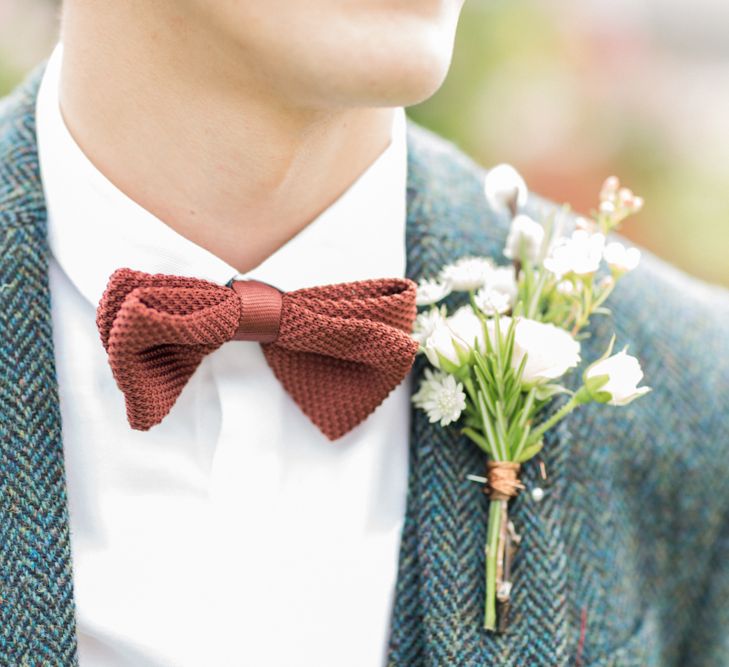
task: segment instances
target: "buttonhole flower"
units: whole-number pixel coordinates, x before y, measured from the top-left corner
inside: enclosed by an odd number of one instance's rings
[[[518,214],[512,221],[503,252],[506,257],[513,260],[518,260],[522,259],[522,252],[525,260],[535,263],[539,257],[545,233],[544,227],[540,224],[525,214]]]
[[[477,289],[483,285],[488,275],[493,269],[494,265],[489,259],[481,257],[463,257],[455,262],[444,267],[441,271],[439,278],[441,283],[449,285],[452,291],[468,291]]]
[[[411,397],[415,406],[425,411],[431,423],[439,422],[442,427],[458,420],[466,405],[466,397],[461,383],[456,381],[455,377],[441,371],[435,371],[426,368],[424,373],[425,377],[421,382],[418,392]]]
[[[638,385],[643,378],[643,372],[637,358],[627,354],[627,348],[614,355],[605,357],[592,364],[585,372],[585,386],[590,393],[593,400],[617,406],[624,406],[639,397],[649,392],[651,388],[646,386],[638,387]],[[608,353],[612,350],[612,341]]]
[[[528,194],[527,186],[523,178],[513,166],[506,164],[499,164],[487,172],[484,183],[484,192],[489,206],[497,212],[507,210],[514,216],[519,208],[524,206],[527,200]]]
[[[419,306],[432,305],[443,299],[450,294],[451,288],[449,284],[433,279],[423,279],[418,283],[416,291],[416,304]]]
[[[633,270],[638,266],[641,256],[640,250],[636,248],[627,248],[622,244],[618,242],[611,242],[606,245],[603,252],[603,257],[613,273],[623,274]]]

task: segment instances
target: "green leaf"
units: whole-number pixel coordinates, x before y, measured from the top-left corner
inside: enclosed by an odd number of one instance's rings
[[[514,460],[518,461],[520,456],[522,455],[527,442],[530,431],[530,426],[527,426],[521,433],[518,441],[513,453]]]
[[[496,401],[496,422],[497,432],[500,437],[502,442],[506,444],[508,441],[507,432],[508,434],[508,429],[501,401]]]
[[[486,401],[489,410],[492,415],[495,414],[495,410],[494,403],[497,398],[495,385],[487,378],[479,368],[474,367],[475,372],[478,383]]]
[[[523,450],[517,459],[515,459],[517,462],[522,463],[532,458],[542,450],[543,444],[543,440],[540,439],[539,441],[523,449]]]
[[[482,421],[482,426],[492,451],[495,452],[494,458],[500,458],[501,454],[501,451],[498,445],[499,442],[493,428],[486,406],[483,393],[479,391],[478,396],[478,400]]]
[[[522,387],[522,380],[523,374],[527,361],[527,357],[529,356],[525,353],[519,365],[515,374],[515,380],[520,386],[520,390]]]
[[[605,374],[606,375],[601,375],[585,378],[584,387],[594,401],[602,403],[609,401],[612,397],[610,393],[602,391],[600,390],[609,382],[609,375]]]
[[[436,351],[441,369],[447,373],[457,376],[460,370],[460,367],[446,357],[440,352]]]
[[[474,442],[481,449],[493,458],[494,457],[494,453],[485,438],[472,428],[467,427],[463,428],[461,432]]]
[[[527,422],[533,417],[532,411],[534,404],[536,396],[536,388],[532,388],[528,393],[521,414],[519,418],[519,425],[523,428]]]
[[[534,387],[536,400],[545,401],[556,395],[565,393],[572,394],[572,392],[562,385],[554,384],[544,384]]]
[[[472,349],[466,345],[464,345],[459,342],[454,338],[452,342],[454,348],[456,352],[459,362],[459,367],[467,366],[471,363],[472,359]]]
[[[462,378],[462,381],[466,390],[468,396],[471,401],[475,403],[476,397],[475,390],[472,379],[469,374],[468,376]]]
[[[606,350],[597,362],[602,361],[610,357],[613,351],[616,339],[616,335],[613,333],[609,342],[608,346]]]
[[[494,321],[495,337],[496,339],[494,347],[494,351],[499,371],[498,377],[502,374],[503,364],[502,362],[504,349],[499,316],[497,312],[494,317]]]
[[[521,397],[521,392],[517,390],[510,392],[507,396],[507,400],[505,408],[506,415],[508,420],[511,421],[511,418],[514,413],[516,406],[518,402]]]
[[[506,334],[504,354],[504,364],[506,368],[511,368],[511,364],[515,337],[516,323],[516,319],[512,318]]]
[[[478,429],[482,427],[482,424],[477,408],[471,407],[464,418],[464,424],[469,427]]]

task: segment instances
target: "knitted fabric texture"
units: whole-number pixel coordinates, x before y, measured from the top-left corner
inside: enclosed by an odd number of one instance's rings
[[[164,419],[203,358],[242,331],[261,327],[262,352],[278,380],[309,419],[331,440],[339,438],[367,418],[408,374],[419,346],[410,336],[416,311],[414,282],[406,279],[384,278],[303,289],[281,294],[277,338],[271,342],[271,321],[261,321],[261,311],[266,309],[260,298],[260,283],[241,281],[228,288],[204,280],[118,269],[111,277],[97,311],[97,324],[115,380],[125,396],[129,423],[134,429],[147,430]],[[256,299],[246,300],[246,290],[250,289]],[[249,309],[251,303],[264,308]]]

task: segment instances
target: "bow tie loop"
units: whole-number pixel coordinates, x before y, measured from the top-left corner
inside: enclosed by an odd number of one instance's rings
[[[241,307],[238,328],[232,340],[249,341],[267,343],[275,341],[279,336],[282,308],[282,293],[274,287],[263,282],[252,280],[233,281],[231,287],[239,298]]]

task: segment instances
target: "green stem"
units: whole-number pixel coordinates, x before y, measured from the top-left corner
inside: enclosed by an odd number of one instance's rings
[[[571,332],[574,337],[585,326],[589,323],[589,319],[596,307],[592,301],[594,285],[593,286],[594,279],[592,275],[587,279],[583,280],[582,294],[584,294],[582,311],[580,316],[577,320]]]
[[[562,408],[555,413],[547,420],[538,426],[531,434],[527,442],[527,447],[539,441],[546,431],[548,430],[569,414],[579,405],[584,402],[574,395]]]
[[[497,626],[496,611],[496,581],[498,550],[498,542],[500,530],[501,514],[501,503],[506,502],[499,500],[491,500],[489,504],[488,533],[486,553],[486,593],[485,608],[484,629],[495,631]]]
[[[540,273],[535,290],[533,292],[530,296],[526,314],[526,318],[534,319],[541,297],[542,292],[546,283],[547,275],[547,271],[543,270]]]
[[[609,287],[605,288],[598,298],[595,301],[593,305],[593,311],[600,307],[606,300],[610,295],[614,289],[618,279],[614,279],[612,283]]]

